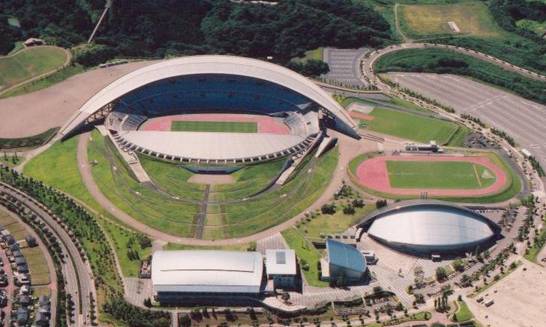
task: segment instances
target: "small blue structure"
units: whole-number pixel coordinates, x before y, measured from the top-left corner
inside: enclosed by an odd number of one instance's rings
[[[328,257],[328,270],[323,268],[323,277],[328,277],[331,282],[340,286],[357,282],[362,281],[367,268],[366,259],[354,246],[330,239],[326,241],[326,246]]]

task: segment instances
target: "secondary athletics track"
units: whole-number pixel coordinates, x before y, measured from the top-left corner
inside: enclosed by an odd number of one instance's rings
[[[507,175],[503,169],[484,156],[459,156],[437,155],[428,156],[422,155],[413,155],[409,156],[403,155],[397,156],[380,156],[364,160],[357,168],[356,174],[360,185],[372,190],[393,195],[419,195],[425,192],[430,196],[461,197],[476,197],[489,195],[499,193],[506,187],[507,181]],[[388,160],[397,161],[438,161],[461,162],[468,162],[484,166],[495,174],[496,180],[493,184],[487,187],[478,189],[443,189],[399,188],[391,187],[387,165]]]
[[[182,114],[184,115],[162,116],[164,117],[153,118],[145,122],[140,129],[146,131],[170,131],[171,129],[172,122],[179,121],[207,121],[230,122],[255,122],[258,127],[258,133],[283,134],[289,134],[289,127],[279,120],[265,115],[232,114]]]

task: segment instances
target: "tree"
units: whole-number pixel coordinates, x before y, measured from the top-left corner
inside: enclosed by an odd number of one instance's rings
[[[461,272],[464,271],[464,267],[465,267],[463,260],[459,259],[461,258],[456,258],[458,259],[454,260],[453,264],[452,264],[454,269],[457,271]]]
[[[324,204],[321,208],[322,215],[323,214],[331,214],[329,215],[335,214],[336,210],[336,206],[334,203],[330,203],[328,204]]]
[[[441,282],[447,279],[447,272],[445,268],[443,267],[438,267],[436,270],[436,279]]]

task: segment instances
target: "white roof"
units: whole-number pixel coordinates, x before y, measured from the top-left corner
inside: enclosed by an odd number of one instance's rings
[[[290,249],[267,249],[266,252],[266,271],[268,276],[275,275],[297,275],[296,258],[295,251]]]
[[[152,258],[152,281],[155,292],[201,292],[224,293],[228,292],[237,293],[259,293],[263,274],[263,259],[261,254],[256,252],[215,251],[198,250],[187,250],[183,251],[156,251]]]
[[[388,211],[373,222],[368,232],[371,235],[387,241],[400,244],[430,247],[437,247],[462,246],[486,240],[493,236],[494,232],[486,222],[486,218],[480,219],[478,215],[469,211],[452,207],[433,205],[423,205],[411,207],[403,207],[397,210]]]
[[[146,85],[157,81],[178,76],[206,74],[223,74],[243,76],[261,79],[284,86],[307,97],[329,111],[350,127],[355,129],[356,125],[345,110],[328,94],[310,80],[293,71],[278,65],[263,61],[244,57],[217,55],[203,55],[199,56],[191,56],[162,61],[159,63],[147,66],[128,74],[113,82],[87,101],[62,129],[61,134],[66,135],[81,124],[91,115],[106,105],[129,92]]]
[[[145,149],[168,155],[197,159],[218,160],[226,160],[244,158],[272,154],[295,146],[305,140],[305,138],[297,135],[284,135],[261,133],[224,133],[190,132],[150,131],[132,131],[121,136],[126,140]]]

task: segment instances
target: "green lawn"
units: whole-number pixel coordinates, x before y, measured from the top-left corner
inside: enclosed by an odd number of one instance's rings
[[[249,235],[276,225],[303,211],[319,197],[329,182],[337,163],[337,149],[333,149],[318,159],[310,159],[298,173],[296,177],[281,187],[248,200],[219,205],[211,204],[207,211],[207,219],[205,223],[204,237],[208,239],[216,239]],[[154,228],[176,235],[192,237],[195,233],[192,225],[199,205],[185,202],[183,198],[176,199],[151,187],[140,184],[134,180],[124,163],[118,156],[116,150],[109,146],[98,132],[93,132],[93,140],[89,146],[89,160],[98,162],[92,169],[94,178],[102,192],[118,207],[137,219]],[[277,172],[282,162],[264,163],[263,176],[256,177],[261,171],[261,165],[253,166],[236,173],[237,183],[230,186],[223,186],[218,193],[214,186],[210,199],[220,201],[231,199],[234,195],[243,196],[266,185]],[[159,162],[149,161],[144,164],[155,169],[152,178],[160,178],[171,190],[182,184],[187,189],[187,183],[183,179],[186,173],[173,166],[168,168]],[[170,175],[181,178],[177,181],[168,181]],[[238,184],[246,187],[236,189]]]
[[[464,2],[445,4],[406,4],[398,6],[398,13],[402,32],[409,37],[417,39],[449,35],[453,36],[464,35],[470,35],[478,37],[496,37],[501,36],[503,32],[495,22],[485,3],[474,1],[464,1]],[[454,33],[448,24],[450,21],[455,22],[461,33]]]
[[[35,247],[33,248],[24,248],[21,250],[24,256],[27,261],[30,273],[32,277],[32,285],[45,285],[49,284],[50,280],[49,272],[47,264],[44,255],[39,247]]]
[[[321,256],[320,252],[313,246],[311,242],[307,241],[301,232],[293,228],[291,228],[281,232],[289,247],[295,251],[300,263],[304,262],[309,265],[309,270],[302,270],[306,280],[309,285],[319,287],[328,287],[328,283],[319,279],[319,273],[317,263],[320,262]]]
[[[430,188],[453,189],[475,189],[484,188],[493,184],[495,180],[494,174],[483,166],[467,162],[448,162],[412,161],[394,161],[388,160],[387,167],[391,186],[399,188]]]
[[[186,199],[200,200],[203,198],[203,194],[205,187],[204,185],[189,183],[188,180],[193,174],[188,170],[180,166],[170,163],[154,159],[146,156],[140,155],[139,158],[142,165],[154,183],[170,194]]]
[[[453,315],[453,321],[458,322],[464,322],[470,320],[474,317],[467,304],[463,301],[457,301],[458,308],[457,312]]]
[[[258,127],[256,122],[243,122],[221,121],[173,121],[171,127],[171,131],[179,131],[202,132],[217,132],[240,133],[257,133]]]
[[[93,209],[111,220],[115,220],[104,209],[100,207],[84,186],[78,170],[76,154],[77,141],[77,137],[61,142],[56,143],[48,150],[31,160],[24,168],[24,174],[28,176],[32,177],[73,196],[86,204]],[[125,276],[135,277],[139,266],[139,262],[128,260],[126,249],[118,246],[116,250]],[[108,228],[108,220],[104,219],[97,219],[110,235],[113,240],[119,239],[119,244],[123,244],[124,239],[120,238],[119,227],[115,228]],[[143,250],[142,256],[146,255]]]
[[[66,53],[62,48],[52,47],[32,47],[17,52],[14,56],[4,57],[0,57],[0,84],[1,88],[6,88],[34,77],[56,69],[63,65],[66,60]]]
[[[427,143],[433,139],[440,145],[448,144],[461,127],[455,123],[423,115],[414,114],[386,108],[376,108],[369,114],[375,118],[370,121],[363,122],[361,126],[380,133],[391,135],[405,139]]]

